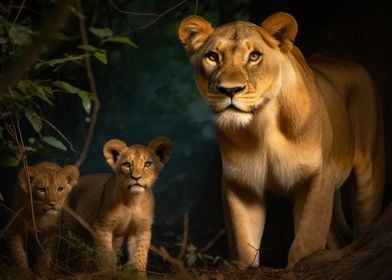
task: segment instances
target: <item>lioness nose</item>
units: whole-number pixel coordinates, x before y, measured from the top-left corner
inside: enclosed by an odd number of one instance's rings
[[[230,97],[232,97],[238,93],[239,93],[245,89],[245,86],[229,87],[231,88],[221,86],[217,86],[217,90],[221,93],[226,95]]]

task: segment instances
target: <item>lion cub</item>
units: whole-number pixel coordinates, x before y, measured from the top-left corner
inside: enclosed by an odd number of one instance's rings
[[[42,162],[34,166],[27,167],[28,175],[23,168],[19,171],[17,185],[15,189],[12,208],[15,214],[6,233],[7,238],[10,250],[10,256],[15,268],[18,273],[25,275],[29,275],[29,266],[27,254],[25,250],[25,237],[28,232],[32,233],[35,231],[34,227],[33,216],[35,223],[39,243],[38,246],[38,258],[37,269],[39,273],[47,273],[52,266],[55,257],[58,241],[58,230],[64,204],[68,195],[73,187],[77,182],[79,175],[79,171],[77,167],[72,165],[68,165],[62,168],[56,164],[48,162]],[[30,199],[29,182],[30,180],[32,204]]]
[[[134,266],[142,275],[146,271],[148,252],[150,244],[155,202],[151,188],[157,179],[160,171],[169,158],[172,148],[172,144],[170,140],[164,137],[157,137],[150,142],[148,146],[138,145],[127,146],[123,141],[115,139],[110,140],[103,146],[103,153],[109,166],[114,170],[115,174],[97,174],[82,176],[69,197],[70,206],[83,220],[89,224],[94,234],[93,238],[97,249],[97,262],[99,270],[115,269],[117,261],[115,251],[120,248],[126,242],[128,257],[127,265]]]

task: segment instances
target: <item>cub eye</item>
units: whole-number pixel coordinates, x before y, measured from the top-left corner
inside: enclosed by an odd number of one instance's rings
[[[152,166],[152,162],[147,161],[146,163],[145,161],[144,167],[147,168],[151,167]]]
[[[131,165],[129,162],[124,162],[122,165],[122,167],[126,169],[130,169]]]
[[[59,187],[58,190],[58,192],[60,192],[64,191],[64,187]]]
[[[45,193],[46,192],[46,188],[44,187],[39,187],[38,186],[37,191],[41,193]]]
[[[259,60],[262,54],[258,51],[252,51],[249,55],[249,60],[250,62],[254,62]]]
[[[204,56],[207,58],[207,59],[213,62],[218,62],[219,60],[219,55],[215,52],[211,51],[209,52]]]

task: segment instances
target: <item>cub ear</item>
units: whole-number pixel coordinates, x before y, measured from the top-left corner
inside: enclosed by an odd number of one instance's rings
[[[273,14],[263,21],[261,25],[266,31],[280,43],[279,47],[283,53],[288,53],[291,49],[293,45],[298,30],[298,26],[297,22],[294,17],[287,13],[279,12]]]
[[[179,27],[178,32],[178,36],[181,42],[185,45],[185,49],[186,49],[189,56],[191,56],[200,49],[210,35],[214,30],[209,22],[203,18],[195,15],[191,15],[182,20]]]
[[[126,144],[122,141],[117,139],[113,139],[106,142],[103,148],[103,153],[107,163],[114,170],[120,154],[128,148]]]
[[[32,181],[35,175],[37,174],[38,170],[37,168],[28,166],[27,169],[29,178],[27,178],[26,173],[24,167],[21,168],[18,174],[18,178],[19,184],[23,191],[28,192],[28,184],[29,186],[28,180]]]
[[[74,186],[77,184],[79,176],[79,170],[76,166],[72,165],[67,165],[60,170],[61,173],[65,174],[69,184],[73,187]]]
[[[161,136],[155,138],[149,142],[148,146],[158,157],[161,163],[164,164],[168,161],[172,151],[173,147],[171,140],[165,137]]]

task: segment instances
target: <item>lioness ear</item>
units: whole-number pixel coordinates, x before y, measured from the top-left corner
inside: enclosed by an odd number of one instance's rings
[[[181,23],[179,27],[178,34],[180,41],[184,44],[189,56],[191,56],[197,51],[198,51],[213,31],[213,29],[211,25],[208,21],[203,18],[199,16],[192,15],[185,18]]]
[[[263,21],[261,25],[267,32],[277,40],[280,44],[279,46],[282,52],[286,53],[290,51],[293,45],[298,29],[298,25],[294,17],[287,13],[280,12],[273,14]]]
[[[122,152],[128,148],[126,144],[122,141],[117,139],[112,139],[105,143],[104,147],[103,148],[103,153],[105,158],[108,165],[114,169],[117,162],[119,156]]]
[[[74,186],[77,184],[79,176],[79,171],[77,167],[73,165],[67,165],[60,170],[61,173],[65,174],[69,184],[73,187]]]
[[[28,174],[29,178],[26,177],[26,174],[24,168],[22,167],[19,172],[18,174],[18,178],[19,184],[23,191],[28,192],[28,180],[32,181],[33,177],[37,174],[38,170],[37,168],[33,167],[28,167]]]
[[[157,155],[160,160],[162,164],[164,164],[168,161],[172,151],[173,147],[172,142],[168,138],[161,136],[155,138],[149,142],[148,147]]]

